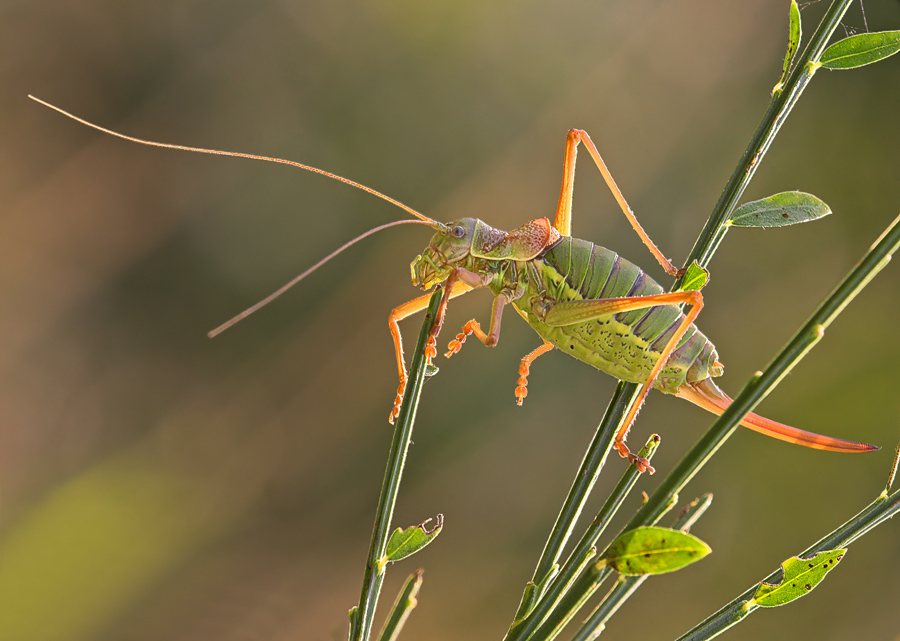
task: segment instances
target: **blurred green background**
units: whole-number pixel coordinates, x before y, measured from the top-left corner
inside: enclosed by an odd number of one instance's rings
[[[279,156],[322,167],[372,186],[438,219],[478,216],[505,230],[555,211],[566,131],[577,126],[590,132],[639,218],[667,255],[683,261],[766,106],[785,52],[787,1],[417,2],[410,0],[197,0],[141,2],[29,0],[0,4],[0,188],[3,206],[0,216],[0,637],[5,641],[127,641],[343,639],[348,608],[356,602],[390,433],[386,418],[397,384],[386,319],[390,309],[415,295],[407,267],[429,236],[417,226],[383,232],[343,255],[273,305],[213,341],[204,332],[256,301],[353,235],[403,215],[388,204],[324,178],[280,166],[145,148],[98,134],[26,100],[28,92],[111,128],[148,139]],[[615,383],[610,378],[556,352],[535,364],[525,407],[513,403],[518,360],[540,340],[510,312],[497,349],[471,344],[426,385],[397,514],[398,525],[445,513],[445,532],[425,553],[389,569],[379,621],[407,573],[424,565],[425,585],[402,639],[500,639]],[[891,266],[852,304],[815,350],[759,409],[763,414],[808,429],[882,445],[876,455],[852,456],[810,451],[741,430],[691,484],[689,497],[712,490],[717,499],[695,531],[715,552],[696,567],[649,581],[609,625],[611,639],[672,639],[863,507],[881,491],[900,432],[900,401],[896,392],[900,267]],[[732,231],[714,261],[700,324],[728,366],[721,385],[732,394],[773,355],[900,210],[900,57],[855,72],[819,72],[781,132],[745,200],[792,188],[814,193],[833,206],[834,216],[796,229]],[[751,617],[726,638],[900,639],[900,524],[890,522],[855,545],[839,570],[808,599]],[[574,234],[613,248],[668,283],[616,207],[595,169],[583,160],[576,184]],[[637,447],[655,430],[664,438],[653,465],[664,475],[711,421],[711,416],[677,399],[654,393],[630,437]],[[476,292],[452,305],[444,340],[471,316],[487,319],[490,295]],[[869,29],[900,29],[900,4],[893,0],[866,0]],[[601,478],[592,511],[625,467],[615,458]],[[825,7],[824,1],[803,10],[807,38]],[[862,29],[862,16],[854,5],[844,23]],[[661,475],[640,480],[639,489],[653,490]],[[411,340],[420,323],[410,319],[403,328]],[[622,516],[638,508],[637,492]]]

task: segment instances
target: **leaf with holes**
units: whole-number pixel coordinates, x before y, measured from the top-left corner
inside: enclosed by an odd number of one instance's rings
[[[827,48],[820,59],[822,66],[834,70],[855,68],[871,64],[888,57],[900,51],[900,31],[886,31],[882,32],[859,34],[843,39]]]
[[[438,513],[435,526],[431,530],[426,527],[431,518],[418,525],[405,528],[397,528],[391,535],[388,541],[384,558],[385,562],[393,562],[401,560],[421,550],[433,541],[441,531],[443,523],[443,515]]]
[[[677,570],[702,558],[711,552],[708,545],[693,535],[676,530],[659,527],[640,527],[620,535],[609,547],[603,561],[622,575],[660,574]]]
[[[776,607],[788,603],[809,593],[840,561],[846,552],[846,548],[819,553],[811,559],[790,558],[782,564],[784,579],[777,585],[761,583],[752,600],[760,607]]]
[[[801,27],[800,12],[796,0],[791,0],[791,5],[789,15],[789,40],[784,62],[783,67],[783,73],[781,78],[773,90],[773,94],[781,89],[789,74],[791,68],[791,64],[798,49],[802,32]]]
[[[750,202],[740,206],[733,213],[727,224],[732,226],[743,227],[776,227],[796,224],[818,219],[831,213],[830,207],[825,203],[815,196],[804,192],[792,191],[775,194],[763,199]]]

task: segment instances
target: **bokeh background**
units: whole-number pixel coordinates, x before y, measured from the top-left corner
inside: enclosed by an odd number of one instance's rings
[[[476,215],[504,229],[555,211],[566,130],[588,129],[641,221],[667,255],[683,260],[766,106],[784,54],[788,4],[783,0],[417,2],[412,0],[157,0],[153,2],[8,0],[0,5],[0,194],[0,636],[4,641],[285,640],[346,638],[346,610],[356,602],[391,430],[385,421],[397,384],[386,319],[390,309],[415,295],[407,267],[429,236],[419,226],[390,230],[358,245],[268,308],[213,341],[204,334],[359,232],[403,215],[386,203],[327,179],[281,166],[146,148],[98,134],[25,99],[29,92],[102,124],[144,138],[292,158],[360,180],[440,220]],[[434,546],[389,570],[379,622],[406,574],[422,565],[426,583],[402,639],[501,639],[615,381],[556,352],[535,364],[525,407],[513,404],[517,362],[539,339],[510,312],[496,350],[471,344],[426,385],[396,520],[411,525],[442,511],[447,525]],[[900,268],[891,265],[851,306],[812,353],[761,407],[761,413],[805,428],[880,444],[878,454],[854,456],[808,451],[741,430],[693,481],[686,499],[711,490],[716,502],[695,530],[715,554],[682,572],[650,580],[614,619],[606,634],[617,639],[672,639],[862,508],[882,490],[900,433],[898,385]],[[816,193],[833,207],[834,216],[796,229],[732,231],[714,260],[701,324],[728,366],[721,385],[733,394],[766,363],[900,210],[900,57],[862,70],[817,73],[762,166],[746,200],[793,188]],[[760,612],[727,634],[729,639],[899,639],[900,524],[892,522],[864,538],[813,595],[787,608]],[[669,283],[618,211],[597,172],[583,159],[576,184],[574,233],[612,248]],[[654,430],[664,438],[654,463],[663,475],[711,422],[711,416],[677,399],[654,394],[631,436],[636,447]],[[443,340],[471,316],[486,319],[491,297],[475,293],[453,304]],[[869,29],[900,29],[900,4],[893,0],[866,0]],[[602,475],[591,511],[625,468],[617,458]],[[804,8],[807,37],[827,3]],[[848,29],[864,27],[857,5],[844,20]],[[420,325],[412,319],[403,325],[410,340]],[[660,474],[637,488],[652,491]],[[624,516],[640,504],[635,491]]]

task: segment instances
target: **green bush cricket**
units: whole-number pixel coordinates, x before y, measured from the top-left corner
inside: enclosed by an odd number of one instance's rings
[[[447,358],[458,351],[468,335],[473,334],[487,347],[498,344],[503,310],[510,303],[545,342],[522,359],[515,394],[519,406],[527,394],[527,379],[532,361],[554,347],[620,380],[641,384],[640,393],[617,429],[615,449],[642,471],[654,472],[648,462],[629,452],[624,440],[651,387],[688,400],[715,414],[721,414],[732,402],[712,380],[725,371],[712,344],[693,324],[703,306],[702,294],[695,290],[667,292],[641,269],[610,250],[571,236],[571,217],[577,149],[583,143],[627,219],[665,271],[676,278],[684,274],[665,257],[642,228],[587,133],[576,129],[568,131],[561,193],[553,223],[547,218],[535,219],[510,232],[494,229],[478,219],[464,218],[448,223],[440,223],[373,189],[324,170],[283,159],[146,141],[105,129],[33,97],[38,102],[92,128],[126,140],[152,146],[288,164],[332,178],[390,202],[417,218],[378,225],[337,249],[278,290],[209,333],[213,337],[260,308],[350,246],[381,229],[407,223],[425,224],[437,230],[429,245],[411,264],[413,284],[426,291],[440,285],[444,292],[427,351],[429,360],[437,355],[436,342],[449,300],[477,288],[488,288],[494,296],[488,332],[484,332],[477,321],[471,319],[448,347]],[[845,452],[864,452],[878,449],[871,445],[810,433],[750,413],[740,424],[774,438],[817,449]],[[388,317],[395,348],[400,383],[389,420],[396,418],[407,382],[399,321],[427,307],[430,293],[396,307]]]

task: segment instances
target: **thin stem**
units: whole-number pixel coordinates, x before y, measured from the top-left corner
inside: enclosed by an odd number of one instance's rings
[[[507,639],[530,639],[538,627],[566,593],[587,562],[596,554],[596,544],[609,523],[633,488],[641,474],[634,466],[630,465],[574,549],[545,594],[540,596],[536,606],[528,616],[507,635]],[[648,460],[652,458],[660,442],[660,436],[653,434],[638,455]]]
[[[532,639],[549,640],[553,639],[558,635],[596,591],[613,571],[602,561],[590,565],[576,580],[571,587],[532,637]]]
[[[413,574],[409,576],[401,589],[378,637],[378,641],[396,641],[410,613],[417,605],[417,596],[423,580],[423,570],[419,569]]]
[[[724,236],[727,221],[756,171],[782,125],[814,74],[821,56],[852,0],[835,0],[827,11],[806,48],[798,57],[793,70],[781,90],[773,96],[768,108],[700,234],[685,263],[689,265],[694,259],[703,267],[707,266]]]
[[[798,555],[801,558],[810,558],[820,552],[845,548],[869,531],[893,517],[900,509],[900,489],[889,496],[881,495],[871,504],[847,522]],[[759,582],[685,634],[676,641],[705,641],[715,637],[742,620],[758,607],[750,601],[756,592]],[[784,570],[780,568],[762,580],[767,583],[776,584],[782,580]]]
[[[605,462],[613,441],[618,424],[629,408],[638,388],[637,384],[619,382],[604,416],[597,429],[555,523],[534,573],[533,582],[539,585],[558,561],[562,550],[571,535],[577,520]]]
[[[385,550],[394,508],[411,437],[417,407],[426,371],[425,345],[430,335],[443,290],[437,289],[431,298],[414,352],[407,387],[395,428],[376,514],[363,581],[359,604],[350,611],[351,624],[350,641],[367,641],[370,635],[375,611],[385,573]]]
[[[595,641],[603,632],[609,619],[616,613],[621,606],[643,583],[650,575],[642,575],[638,576],[621,576],[590,616],[576,633],[571,641]]]

